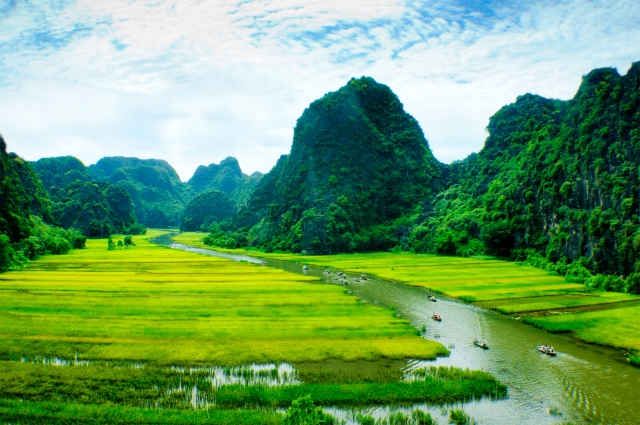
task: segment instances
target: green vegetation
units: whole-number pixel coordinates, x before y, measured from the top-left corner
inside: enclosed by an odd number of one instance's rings
[[[223,425],[276,425],[281,423],[280,415],[274,412],[255,410],[225,409],[194,410],[176,409],[161,409],[137,408],[107,404],[96,405],[80,403],[62,402],[35,402],[11,399],[0,399],[0,419],[4,422],[19,425],[44,424],[51,425],[86,424],[92,425],[103,424],[170,424],[209,425],[213,423]]]
[[[280,158],[274,168],[261,179],[246,205],[225,229],[242,235],[237,246],[262,246],[268,250],[306,251],[320,253],[360,250],[380,250],[390,248],[396,244],[393,234],[394,220],[403,220],[420,203],[431,198],[439,185],[438,180],[445,166],[435,161],[417,121],[403,110],[402,104],[389,88],[367,77],[362,77],[312,103],[297,121],[291,153]]]
[[[133,238],[137,246],[132,250],[107,250],[107,240],[87,240],[87,250],[75,251],[64,257],[48,257],[32,264],[27,270],[0,275],[0,288],[4,290],[0,308],[10,311],[3,321],[7,347],[0,352],[30,355],[56,355],[72,359],[76,351],[85,359],[111,359],[166,362],[185,361],[236,364],[271,361],[319,361],[329,358],[340,358],[345,360],[391,358],[431,358],[448,352],[442,345],[415,337],[416,332],[404,319],[396,318],[383,309],[362,304],[354,297],[345,296],[343,287],[307,284],[317,279],[289,274],[278,270],[202,256],[156,246],[140,238]],[[79,344],[77,348],[58,346],[56,340],[72,340]],[[21,319],[27,312],[34,314],[28,323]],[[35,337],[43,339],[38,345],[33,342]]]
[[[321,408],[314,405],[310,395],[299,398],[293,401],[290,408],[287,411],[283,420],[283,425],[333,425],[335,421],[331,416],[324,413]]]
[[[67,423],[71,420],[82,422],[201,423],[207,419],[219,423],[280,423],[282,416],[270,409],[293,406],[284,418],[319,411],[309,407],[311,399],[321,405],[362,405],[419,402],[454,402],[486,397],[505,397],[507,388],[488,373],[443,368],[419,371],[407,382],[399,373],[382,373],[372,377],[356,374],[328,374],[321,371],[278,371],[279,362],[308,363],[327,359],[356,360],[427,358],[448,354],[443,345],[417,337],[415,329],[383,308],[363,304],[336,285],[316,285],[317,279],[245,263],[241,263],[164,248],[147,241],[161,233],[152,230],[144,238],[127,236],[131,249],[108,249],[108,239],[88,239],[87,248],[62,256],[44,256],[24,270],[0,274],[0,420],[16,423]],[[201,409],[178,420],[175,409]],[[248,365],[275,362],[271,369],[254,370]],[[140,409],[152,407],[152,413]]]
[[[96,180],[108,182],[123,189],[129,194],[134,206],[136,217],[139,223],[149,227],[165,228],[169,226],[179,226],[188,198],[184,185],[173,168],[165,160],[118,157],[106,157],[101,159],[94,165],[89,166],[89,170]]]
[[[63,254],[74,248],[83,248],[86,238],[76,229],[65,230],[46,224],[54,222],[49,198],[32,166],[15,154],[6,152],[6,143],[0,134],[0,272],[22,267],[27,264],[29,260],[34,260],[45,253],[54,254]]]
[[[231,157],[224,159],[219,165],[199,166],[194,175],[187,183],[183,183],[174,169],[165,160],[122,157],[106,157],[101,159],[94,165],[87,167],[96,180],[107,182],[122,188],[129,194],[133,202],[137,221],[149,227],[162,228],[184,226],[189,230],[198,230],[210,215],[216,217],[216,221],[228,218],[231,212],[226,206],[221,208],[219,197],[210,196],[195,200],[183,222],[183,215],[190,201],[197,196],[211,191],[221,191],[230,197],[234,207],[244,204],[262,175],[256,172],[250,176],[243,174],[237,160]]]
[[[192,199],[188,204],[185,210],[180,227],[181,231],[193,231],[200,230],[204,231],[209,229],[210,225],[231,217],[235,214],[235,206],[232,200],[224,192],[217,190],[213,190],[201,194]]]
[[[566,278],[528,265],[487,258],[466,258],[396,253],[342,254],[337,255],[315,256],[281,253],[261,253],[261,256],[316,265],[359,274],[373,275],[389,280],[398,281],[414,286],[419,286],[487,308],[523,316],[533,312],[543,316],[525,317],[523,321],[551,331],[562,332],[575,332],[576,336],[585,341],[622,348],[640,350],[640,327],[636,318],[640,313],[640,297],[633,295],[596,291],[582,284],[567,282]],[[174,236],[174,240],[188,245],[207,246],[201,241],[203,233],[183,233]],[[251,255],[256,251],[244,250],[233,250]],[[565,314],[548,316],[544,312],[560,312]],[[580,311],[581,307],[596,311]]]
[[[87,237],[106,237],[113,233],[142,234],[147,230],[143,226],[137,223],[134,213],[134,206],[128,193],[119,186],[104,182],[95,182],[91,174],[81,161],[71,155],[66,157],[44,158],[32,163],[49,194],[52,202],[53,223],[64,228],[77,228]]]
[[[465,413],[462,409],[453,409],[450,411],[449,422],[458,425],[466,425],[471,423],[471,418],[467,415]]]
[[[637,318],[640,314],[640,306],[636,304],[632,306],[600,311],[584,312],[552,316],[523,318],[524,321],[553,332],[573,332],[582,340],[629,349],[640,350],[640,323]]]
[[[640,294],[640,126],[640,62],[633,64],[627,75],[621,76],[613,69],[597,69],[586,75],[573,100],[563,101],[527,94],[501,109],[490,119],[485,147],[478,153],[448,166],[436,162],[416,121],[403,111],[401,103],[389,88],[365,77],[351,80],[346,86],[312,103],[297,121],[291,153],[281,157],[275,167],[261,179],[245,208],[233,219],[216,229],[206,243],[223,247],[257,247],[267,252],[284,251],[322,254],[342,252],[390,250],[460,256],[491,255],[523,261],[601,290]]]
[[[218,190],[227,194],[234,202],[236,207],[246,204],[262,175],[260,172],[255,172],[249,176],[243,173],[236,158],[231,157],[227,157],[218,164],[210,164],[207,166],[199,166],[192,177],[186,184],[193,195],[214,190]]]

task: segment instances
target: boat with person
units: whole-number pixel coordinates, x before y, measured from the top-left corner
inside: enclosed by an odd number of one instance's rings
[[[437,301],[435,297],[436,296],[430,295],[428,297],[429,302],[430,301],[435,302]]]
[[[557,352],[555,351],[554,347],[545,345],[540,345],[542,346],[537,346],[538,351],[539,351],[544,354],[552,356],[556,356]]]
[[[441,321],[442,320],[440,315],[435,313],[433,313],[432,318],[437,321]]]
[[[488,349],[489,348],[486,342],[487,341],[481,341],[476,338],[474,338],[473,344],[479,347],[484,349]]]

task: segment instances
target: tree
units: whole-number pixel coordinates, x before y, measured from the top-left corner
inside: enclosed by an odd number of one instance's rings
[[[108,241],[108,250],[114,250],[116,246],[111,236],[109,236]]]
[[[132,240],[132,236],[130,235],[126,235],[124,239],[124,244],[125,248],[129,248],[131,246],[135,246],[135,244]]]

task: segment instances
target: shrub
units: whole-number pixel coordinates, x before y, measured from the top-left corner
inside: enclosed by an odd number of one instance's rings
[[[314,406],[313,402],[310,395],[301,397],[293,401],[291,406],[287,411],[283,420],[283,425],[332,425],[336,422],[333,417],[323,412],[322,408]]]

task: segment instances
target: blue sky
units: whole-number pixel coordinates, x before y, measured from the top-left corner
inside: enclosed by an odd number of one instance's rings
[[[289,152],[296,120],[310,102],[344,85],[350,77],[366,75],[390,86],[410,113],[419,121],[436,157],[447,164],[482,148],[489,116],[524,92],[562,99],[572,98],[583,75],[597,67],[616,67],[622,75],[640,55],[640,0],[494,1],[446,0],[430,1],[359,0],[203,1],[60,0],[54,1],[0,0],[0,129],[11,150],[30,160],[51,156],[75,155],[89,165],[104,156],[120,155],[167,159],[186,181],[197,166],[236,156],[245,172],[268,171],[280,155]]]

